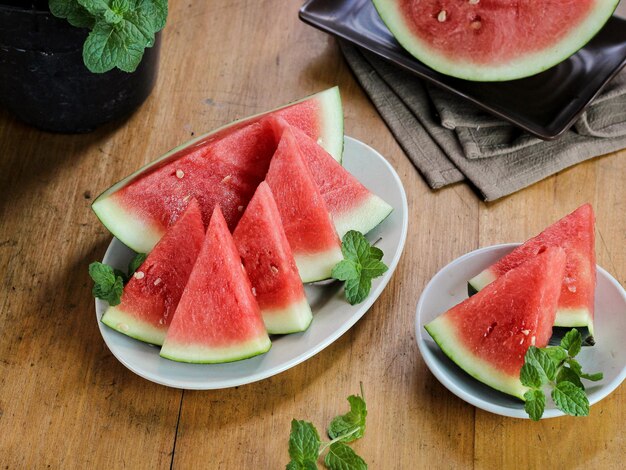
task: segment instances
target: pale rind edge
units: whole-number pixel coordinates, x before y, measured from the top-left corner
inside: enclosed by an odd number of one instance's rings
[[[551,67],[568,58],[590,41],[610,18],[620,0],[597,0],[592,12],[585,20],[562,39],[551,47],[499,65],[493,65],[475,64],[449,59],[431,48],[421,40],[416,37],[404,20],[398,6],[402,3],[395,0],[372,0],[383,21],[399,42],[406,50],[425,64],[438,71],[447,75],[474,81],[498,81],[511,80],[537,74]]]
[[[469,374],[478,380],[495,389],[524,400],[524,393],[529,389],[522,385],[518,377],[514,377],[503,373],[499,371],[483,359],[478,357],[469,350],[462,346],[462,340],[457,336],[455,327],[448,322],[445,316],[439,316],[424,327],[446,355],[460,367]]]
[[[299,301],[294,302],[285,308],[271,309],[261,309],[262,316],[268,333],[273,334],[287,334],[305,331],[311,323],[313,318],[312,312],[309,303],[305,297]]]
[[[324,252],[320,252],[309,254],[293,253],[297,268],[303,283],[309,283],[324,280],[330,278],[333,267],[338,263],[344,259],[339,245],[337,245]]]
[[[469,280],[468,283],[477,291],[481,290],[496,279],[496,276],[489,269],[485,269],[485,270]]]
[[[271,342],[265,331],[262,335],[244,342],[239,342],[230,346],[216,347],[212,347],[200,344],[180,344],[173,340],[166,339],[161,349],[160,356],[164,358],[179,362],[196,363],[221,363],[232,362],[245,359],[265,353],[271,348]]]
[[[372,192],[368,198],[356,207],[340,215],[333,215],[333,221],[340,240],[350,230],[355,230],[365,234],[380,224],[393,211],[393,207]]]
[[[110,306],[101,318],[102,323],[119,332],[125,335],[141,341],[159,346],[163,344],[167,332],[167,328],[158,328],[145,322],[138,321],[135,317],[115,306]]]

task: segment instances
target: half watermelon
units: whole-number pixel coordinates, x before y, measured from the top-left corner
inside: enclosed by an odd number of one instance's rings
[[[344,168],[327,152],[304,132],[299,129],[289,125],[284,119],[278,117],[273,119],[276,131],[280,136],[285,128],[290,128],[297,142],[298,146],[305,161],[330,213],[338,235],[340,239],[350,230],[355,230],[365,234],[378,225],[392,212],[393,208],[379,197],[371,192]]]
[[[524,400],[524,394],[528,389],[521,384],[519,376],[526,352],[530,346],[545,347],[550,338],[566,262],[566,253],[561,249],[552,247],[503,275],[478,293],[454,307],[427,324],[425,328],[446,355],[469,374],[491,387]]]
[[[400,44],[410,53],[423,63],[444,74],[475,81],[497,81],[518,79],[539,73],[568,58],[587,43],[610,18],[620,0],[596,0],[506,1],[482,0],[449,1],[432,0],[372,0],[382,19]]]
[[[290,128],[285,128],[277,149],[272,159],[266,180],[274,196],[283,224],[286,236],[294,256],[302,282],[312,282],[330,278],[332,269],[342,259],[341,244],[326,206],[318,188],[301,154],[299,146]]]
[[[253,291],[260,308],[267,331],[271,334],[287,334],[306,330],[311,323],[312,315],[291,249],[287,240],[275,200],[267,183],[261,182],[232,235],[251,283]]]
[[[215,363],[230,362],[251,357],[268,351],[271,346],[258,305],[252,293],[250,282],[243,267],[237,250],[220,209],[216,207],[211,218],[201,250],[177,308],[160,353],[162,357],[181,362],[200,363]]]
[[[264,177],[277,144],[272,128],[264,116],[279,116],[317,141],[336,159],[340,160],[343,147],[343,120],[341,102],[337,86],[275,110],[235,122],[197,138],[176,148],[109,188],[94,201],[92,208],[104,225],[121,241],[138,252],[149,252],[171,224],[179,217],[192,196],[200,203],[206,225],[215,205],[220,203],[230,229],[234,229],[255,189]]]
[[[157,345],[162,345],[177,306],[201,247],[205,232],[200,210],[196,200],[192,199],[182,216],[167,231],[132,277],[124,288],[120,305],[110,306],[104,314],[101,321],[110,327],[128,336]]]
[[[595,219],[591,204],[585,204],[547,228],[537,236],[527,241],[509,254],[470,280],[469,284],[474,290],[479,291],[505,273],[532,258],[547,247],[557,246],[563,248],[567,256],[566,274],[562,281],[561,292],[554,327],[586,327],[593,336],[593,323],[596,274],[595,251]]]

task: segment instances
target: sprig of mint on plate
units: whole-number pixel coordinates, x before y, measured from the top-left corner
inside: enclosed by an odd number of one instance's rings
[[[341,248],[344,259],[333,267],[331,275],[334,278],[345,282],[345,292],[346,298],[351,305],[354,305],[361,302],[368,296],[371,289],[372,279],[379,277],[387,271],[388,267],[382,262],[383,252],[378,248],[371,245],[364,236],[363,234],[357,231],[351,230],[344,235]]]
[[[589,412],[589,402],[585,392],[585,388],[581,380],[600,381],[603,377],[602,373],[587,374],[583,372],[582,367],[574,358],[580,352],[582,344],[582,337],[578,329],[572,329],[562,339],[559,346],[540,348],[532,346],[527,350],[524,363],[520,373],[521,384],[530,388],[525,394],[525,410],[531,419],[537,421],[541,418],[545,409],[546,396],[543,389],[547,385],[552,389],[551,396],[557,408],[567,414],[574,416],[587,416]]]
[[[289,443],[289,453],[291,460],[286,466],[286,470],[317,470],[317,459],[328,449],[324,461],[325,466],[331,470],[367,470],[367,463],[346,444],[362,437],[365,433],[367,410],[364,398],[363,388],[361,383],[361,395],[352,395],[347,398],[350,405],[350,411],[343,415],[339,415],[332,420],[327,430],[330,441],[322,443],[318,431],[311,422],[292,419]]]
[[[89,265],[89,274],[94,282],[92,293],[94,297],[107,301],[111,307],[120,304],[124,284],[128,282],[138,268],[145,260],[147,255],[143,253],[138,253],[130,262],[126,273],[120,270],[99,262],[94,262]]]
[[[143,56],[145,48],[153,46],[156,32],[160,31],[165,25],[168,12],[168,0],[49,0],[49,7],[52,14],[60,18],[65,18],[72,26],[91,29],[83,47],[83,61],[90,71],[96,73],[106,72],[116,67],[125,72],[135,71]]]

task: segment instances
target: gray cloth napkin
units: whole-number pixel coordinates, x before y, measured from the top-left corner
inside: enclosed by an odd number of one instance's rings
[[[341,49],[350,67],[400,145],[430,186],[435,189],[464,180],[473,186],[485,200],[490,201],[508,195],[575,164],[594,157],[626,148],[626,71],[622,71],[587,109],[571,130],[555,141],[542,141],[450,94],[426,83],[409,73],[388,63],[369,52],[340,41]]]

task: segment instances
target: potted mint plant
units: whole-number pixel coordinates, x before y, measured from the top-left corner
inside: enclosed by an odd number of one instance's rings
[[[42,129],[60,132],[88,132],[100,125],[127,115],[137,108],[149,95],[155,83],[158,66],[159,32],[165,25],[168,11],[167,0],[58,0],[40,1],[0,0],[0,104],[26,122]]]

